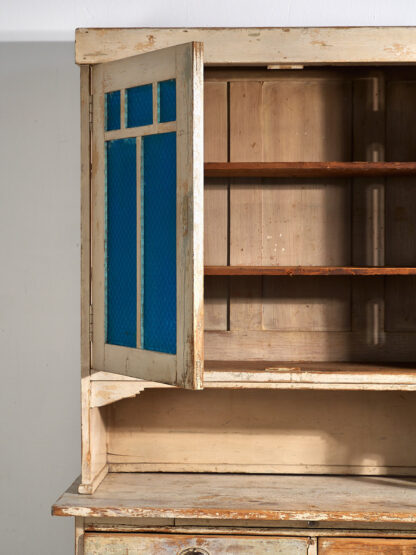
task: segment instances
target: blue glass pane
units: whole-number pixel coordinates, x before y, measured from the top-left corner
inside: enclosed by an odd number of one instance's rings
[[[113,91],[105,94],[105,130],[111,130],[120,129],[120,91]]]
[[[125,104],[126,122],[126,127],[135,127],[153,124],[153,109],[152,88],[152,84],[148,84],[132,88],[126,90]]]
[[[142,137],[142,265],[142,345],[144,349],[175,354],[176,350],[176,133],[155,134]]]
[[[176,79],[160,82],[158,84],[158,121],[163,122],[176,121]]]
[[[136,138],[129,138],[110,141],[106,143],[106,295],[106,342],[110,344],[136,348],[137,342],[137,219],[136,188]]]

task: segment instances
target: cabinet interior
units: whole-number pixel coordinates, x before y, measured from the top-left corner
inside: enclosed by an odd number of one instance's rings
[[[206,267],[249,267],[251,275],[205,275],[205,367],[210,368],[211,361],[257,361],[257,370],[289,363],[302,367],[302,363],[320,362],[323,370],[337,368],[337,362],[365,363],[375,373],[382,363],[392,367],[413,368],[416,360],[416,275],[398,275],[413,272],[416,260],[416,199],[415,176],[405,175],[366,177],[326,177],[323,169],[321,178],[219,177],[205,179],[205,233],[204,254]],[[206,68],[205,76],[205,162],[408,162],[414,160],[416,148],[416,73],[412,68],[366,67],[333,67],[296,70],[272,70],[253,68]],[[263,267],[285,267],[288,274],[303,268],[306,275],[261,275]],[[378,275],[348,275],[350,267],[373,269]],[[337,266],[338,275],[324,275]],[[383,275],[383,268],[389,268],[390,275]]]
[[[100,409],[105,416],[107,444],[107,461],[111,472],[224,472],[280,474],[349,474],[405,476],[416,475],[416,445],[413,441],[416,406],[414,392],[346,391],[284,391],[261,389],[206,389],[202,391],[189,391],[169,388],[159,389],[147,389],[134,398],[121,400]]]
[[[289,369],[317,370],[317,389],[323,373],[412,373],[415,358],[416,318],[415,275],[394,275],[394,267],[413,269],[416,257],[416,194],[413,176],[396,177],[276,178],[205,178],[205,267],[252,267],[253,275],[205,275],[205,391],[193,392],[151,384],[136,398],[124,399],[101,409],[106,424],[107,456],[110,471],[168,471],[320,474],[415,475],[416,452],[408,438],[412,436],[415,407],[413,391],[303,391],[275,390],[264,369],[282,374]],[[373,68],[322,68],[287,71],[212,68],[205,71],[205,162],[239,162],[412,161],[416,145],[416,74],[407,69]],[[255,268],[280,266],[306,268],[340,267],[339,275],[258,275]],[[391,268],[392,275],[343,275],[351,268]],[[233,375],[229,383],[209,383],[227,372]]]

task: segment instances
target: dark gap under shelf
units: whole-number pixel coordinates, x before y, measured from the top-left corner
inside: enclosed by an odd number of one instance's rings
[[[253,275],[257,276],[261,275],[276,276],[314,276],[318,275],[323,276],[375,276],[398,275],[416,275],[416,267],[370,267],[348,266],[204,266],[204,274],[207,276],[246,276]]]
[[[416,176],[416,162],[370,162],[359,161],[355,162],[236,162],[204,163],[205,177],[255,177],[298,178],[333,178],[360,177]]]

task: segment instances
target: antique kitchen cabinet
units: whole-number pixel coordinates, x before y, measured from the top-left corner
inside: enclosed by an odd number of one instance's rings
[[[75,516],[77,554],[255,554],[416,554],[416,28],[79,29],[76,38],[76,58],[81,67],[82,207],[82,474],[53,507],[53,515]]]

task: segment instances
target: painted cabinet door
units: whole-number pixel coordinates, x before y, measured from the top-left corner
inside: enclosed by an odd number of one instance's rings
[[[92,308],[93,312],[92,370],[109,372],[194,389],[201,388],[203,368],[203,67],[202,44],[193,42],[92,66],[91,83],[92,104],[91,159]]]
[[[120,534],[86,533],[84,543],[84,555],[207,555],[221,555],[228,554],[233,555],[239,553],[258,555],[307,555],[308,549],[308,538],[289,538],[241,536],[205,536],[142,534]]]
[[[416,539],[382,538],[320,538],[318,541],[318,551],[319,555],[416,555]]]

